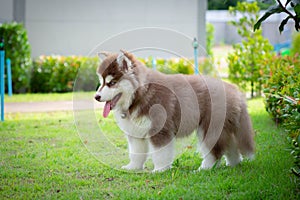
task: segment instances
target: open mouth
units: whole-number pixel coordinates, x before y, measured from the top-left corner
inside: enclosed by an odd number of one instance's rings
[[[110,101],[106,101],[103,111],[103,117],[106,118],[109,114],[111,110],[115,107],[120,98],[122,94],[123,93],[120,93],[118,94],[111,100]]]

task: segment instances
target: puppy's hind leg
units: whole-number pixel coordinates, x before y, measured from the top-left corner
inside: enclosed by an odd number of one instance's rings
[[[237,143],[234,136],[232,135],[229,140],[227,144],[227,147],[225,151],[225,155],[226,165],[228,166],[232,166],[232,167],[237,165],[238,164],[242,161],[242,157],[238,149]]]
[[[202,128],[200,126],[197,131],[198,141],[198,151],[201,153],[203,160],[200,167],[199,167],[198,171],[203,170],[211,169],[214,166],[219,164],[218,160],[220,157],[220,156],[215,154],[215,152],[213,148],[209,148],[205,142],[204,142],[206,138],[205,139],[205,134]]]
[[[247,110],[246,104],[244,103],[243,102],[242,107],[240,120],[240,124],[239,128],[235,134],[235,135],[237,142],[237,146],[243,156],[248,157],[251,161],[254,157],[255,150],[254,135],[254,131],[253,129],[251,120]]]
[[[130,162],[129,164],[122,167],[122,169],[133,170],[141,170],[144,168],[144,164],[147,158],[149,145],[148,144],[148,140],[143,138],[137,138],[129,135],[127,136],[129,148],[129,154]]]

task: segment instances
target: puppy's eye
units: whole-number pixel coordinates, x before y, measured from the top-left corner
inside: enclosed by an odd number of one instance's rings
[[[113,86],[118,82],[114,80],[110,81],[107,85],[110,87]]]

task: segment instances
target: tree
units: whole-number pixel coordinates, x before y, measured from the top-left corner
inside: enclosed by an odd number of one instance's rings
[[[289,20],[294,20],[295,24],[295,28],[298,32],[300,29],[300,0],[286,0],[285,4],[281,1],[283,0],[276,0],[277,4],[270,6],[269,8],[260,19],[256,22],[254,26],[254,30],[258,30],[260,27],[262,22],[272,15],[278,13],[286,13],[287,15],[288,16],[284,19],[282,21],[279,27],[280,34],[284,29],[285,24],[286,25]],[[290,9],[289,10],[289,5],[292,8]]]
[[[245,91],[248,87],[249,82],[251,86],[251,97],[254,97],[255,90],[257,95],[261,95],[262,82],[262,78],[265,73],[267,73],[266,65],[264,60],[269,57],[271,57],[273,48],[271,44],[262,35],[262,30],[254,32],[252,28],[254,24],[258,18],[259,8],[256,2],[251,3],[243,2],[241,4],[239,1],[236,7],[230,7],[229,12],[235,16],[239,14],[242,16],[236,21],[230,21],[238,29],[238,33],[243,39],[241,44],[237,44],[233,45],[234,51],[228,55],[229,67],[229,79],[236,84]]]
[[[238,1],[239,0],[222,0],[224,1],[220,0],[209,0],[208,3],[208,9],[211,10],[226,10],[231,6],[236,6]]]
[[[243,2],[247,1],[249,2],[251,0],[209,0],[208,3],[208,10],[228,10],[230,6],[231,7],[235,7],[237,4],[237,2]],[[257,4],[258,5],[260,9],[266,9],[268,8],[270,3],[268,2],[274,3],[276,1],[274,0],[266,0],[269,2],[262,1],[263,2],[258,1]]]

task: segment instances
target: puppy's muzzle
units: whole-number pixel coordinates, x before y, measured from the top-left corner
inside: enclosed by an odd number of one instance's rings
[[[94,97],[96,101],[97,100],[99,103],[101,99],[101,96],[97,94],[96,93]]]

